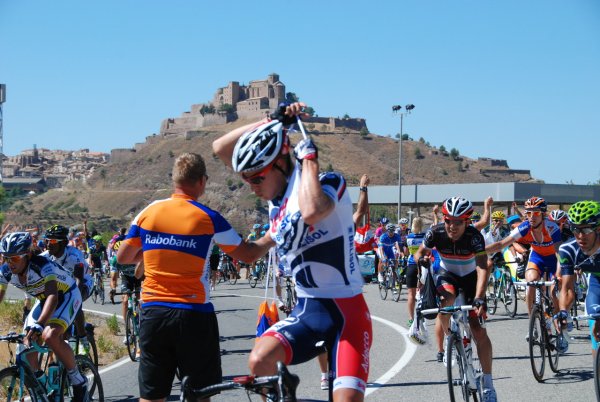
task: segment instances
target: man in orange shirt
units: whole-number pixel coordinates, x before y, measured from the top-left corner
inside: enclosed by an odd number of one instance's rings
[[[182,376],[190,376],[190,387],[203,387],[222,381],[218,325],[213,305],[210,301],[210,270],[208,256],[214,243],[234,258],[246,261],[252,261],[267,253],[270,244],[261,238],[255,242],[245,242],[220,214],[197,201],[204,193],[208,178],[204,161],[199,154],[185,153],[177,158],[173,166],[172,178],[175,189],[170,198],[153,202],[138,214],[131,226],[117,253],[119,264],[133,264],[143,261],[143,272],[136,272],[137,276],[145,275],[141,296],[140,342],[141,356],[138,376],[141,401],[164,401],[170,394],[176,368],[180,370]]]

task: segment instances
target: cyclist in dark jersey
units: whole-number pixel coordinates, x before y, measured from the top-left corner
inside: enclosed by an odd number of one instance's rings
[[[470,201],[460,197],[453,197],[444,201],[442,208],[445,222],[432,226],[426,233],[424,242],[420,246],[414,257],[421,265],[428,266],[424,262],[423,257],[434,248],[438,251],[441,261],[436,285],[444,307],[453,305],[458,292],[462,290],[466,304],[472,304],[478,307],[476,314],[470,314],[469,322],[476,345],[483,372],[483,401],[496,401],[496,392],[493,385],[492,376],[492,345],[488,336],[486,329],[481,326],[477,316],[484,315],[486,308],[485,293],[488,277],[484,237],[474,226],[470,225],[470,217],[473,212],[473,207]],[[449,316],[441,315],[440,319],[446,333],[449,325]]]
[[[586,310],[588,314],[595,314],[600,313],[600,203],[593,201],[582,201],[572,205],[568,212],[568,220],[575,237],[566,243],[561,245],[559,249],[559,257],[562,279],[559,303],[560,312],[555,316],[565,328],[569,310],[574,301],[574,295],[575,268],[581,269],[584,273],[590,273],[588,289],[586,300]],[[600,337],[600,320],[591,320],[589,325],[594,357],[597,352]],[[568,346],[566,342],[558,345],[563,352],[567,351]]]

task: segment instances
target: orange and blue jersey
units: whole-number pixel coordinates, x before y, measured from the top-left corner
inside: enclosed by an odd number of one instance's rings
[[[209,285],[210,269],[207,257],[215,243],[225,252],[233,251],[238,247],[242,240],[238,234],[220,214],[184,194],[174,194],[168,199],[155,201],[138,214],[132,224],[125,241],[132,246],[142,248],[145,274],[141,297],[143,306],[158,305],[202,311],[214,311],[210,301]]]
[[[534,251],[541,256],[547,256],[554,255],[556,252],[554,244],[562,242],[562,239],[560,229],[557,224],[547,219],[544,219],[542,229],[542,238],[540,239],[535,238],[533,234],[533,229],[530,222],[527,220],[523,222],[516,228],[511,231],[510,236],[515,240],[525,244],[530,244],[533,251]]]

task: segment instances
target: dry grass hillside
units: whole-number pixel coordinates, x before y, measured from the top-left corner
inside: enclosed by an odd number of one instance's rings
[[[103,230],[112,230],[121,225],[125,225],[150,201],[168,197],[171,191],[170,172],[175,156],[186,151],[198,152],[205,157],[210,178],[206,193],[201,201],[210,207],[221,212],[238,230],[245,231],[254,222],[266,221],[266,204],[251,193],[248,186],[213,156],[211,144],[216,137],[245,122],[241,121],[227,125],[205,128],[200,136],[187,140],[181,137],[163,138],[157,143],[143,147],[126,162],[110,164],[96,172],[87,183],[73,183],[61,189],[55,190],[18,202],[5,214],[8,223],[45,225],[57,222],[72,225],[87,219]],[[398,180],[398,140],[370,134],[365,137],[356,132],[340,133],[324,133],[313,130],[312,134],[319,148],[319,159],[323,170],[330,168],[343,173],[350,185],[357,185],[362,173],[368,173],[374,185],[395,184]],[[464,156],[462,161],[456,161],[421,142],[403,141],[403,184],[527,181],[532,179],[527,175],[484,175],[480,173],[481,163]],[[296,143],[301,135],[295,132],[292,136],[292,143]],[[415,148],[420,150],[421,158],[417,158]]]

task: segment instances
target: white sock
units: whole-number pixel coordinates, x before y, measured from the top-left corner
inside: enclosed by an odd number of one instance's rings
[[[328,379],[328,373],[321,373],[321,380]]]

